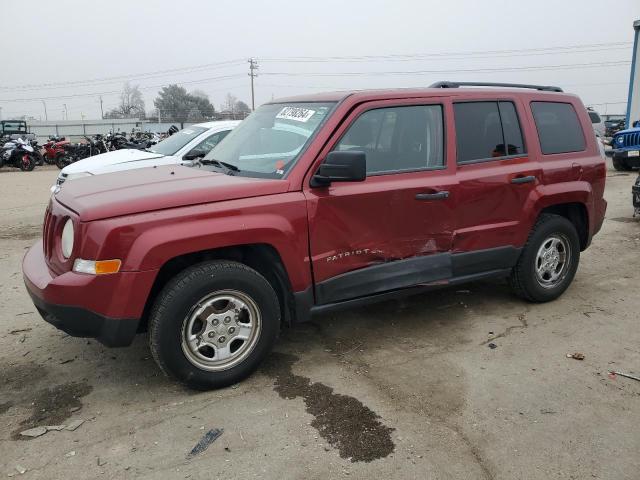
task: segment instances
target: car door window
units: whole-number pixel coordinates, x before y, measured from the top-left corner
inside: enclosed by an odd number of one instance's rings
[[[356,119],[333,149],[340,151],[364,151],[367,155],[367,174],[370,175],[435,168],[442,168],[444,164],[444,141],[443,112],[441,105],[422,105],[420,106],[407,106],[373,109],[365,112]]]
[[[188,155],[196,153],[200,154],[201,153],[203,157],[210,152],[230,131],[226,130],[215,133],[201,142],[188,152],[187,156]]]
[[[526,152],[522,132],[514,103],[502,101],[498,103],[504,138],[504,142],[507,146],[506,151],[506,155],[518,155]]]
[[[508,101],[494,102],[479,102],[463,102],[454,104],[457,146],[457,159],[458,163],[488,160],[507,156],[520,155],[526,152],[520,125],[514,104]]]
[[[531,108],[539,136],[541,149],[543,154],[549,154],[564,153],[582,151],[586,149],[585,138],[580,123],[575,110],[570,103],[550,102],[531,102]]]

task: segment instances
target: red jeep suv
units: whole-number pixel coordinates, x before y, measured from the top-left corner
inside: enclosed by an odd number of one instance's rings
[[[251,373],[272,348],[282,324],[307,321],[313,314],[490,277],[508,277],[515,293],[532,303],[557,299],[574,279],[580,256],[602,224],[605,212],[605,160],[600,154],[587,111],[579,99],[555,87],[524,85],[473,84],[442,82],[425,89],[340,92],[283,99],[264,104],[203,159],[192,166],[161,166],[84,178],[62,186],[51,198],[44,220],[43,239],[30,249],[23,260],[24,283],[44,320],[74,336],[96,337],[107,346],[129,346],[137,332],[148,329],[151,353],[164,372],[195,388],[214,388],[234,383]]]

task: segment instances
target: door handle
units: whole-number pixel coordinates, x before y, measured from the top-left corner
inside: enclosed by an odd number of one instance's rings
[[[535,176],[524,176],[522,177],[516,177],[511,179],[511,183],[514,184],[522,184],[535,182],[536,178]]]
[[[431,200],[438,200],[445,199],[449,197],[449,192],[447,191],[438,191],[440,192],[432,193],[422,193],[418,194],[415,196],[416,200],[428,201]]]

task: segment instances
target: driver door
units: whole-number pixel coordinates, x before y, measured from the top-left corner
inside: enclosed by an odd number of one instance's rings
[[[396,101],[369,102],[355,110],[321,154],[322,159],[332,150],[363,151],[367,154],[367,179],[362,182],[335,182],[326,187],[306,188],[304,193],[308,201],[310,243],[317,304],[327,304],[451,278],[450,252],[454,225],[453,204],[450,196],[455,186],[455,174],[446,158],[444,144],[444,105],[436,102]]]

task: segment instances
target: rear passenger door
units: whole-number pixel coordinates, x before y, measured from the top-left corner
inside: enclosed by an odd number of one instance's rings
[[[476,252],[472,255],[459,255],[457,265],[454,261],[454,277],[500,268],[510,268],[517,258],[518,231],[527,221],[522,213],[528,198],[535,187],[541,172],[539,162],[530,160],[520,118],[524,118],[521,102],[509,99],[455,102],[453,106],[456,129],[457,165],[457,176],[459,184],[456,194],[456,216],[457,222],[453,240],[454,252]]]

